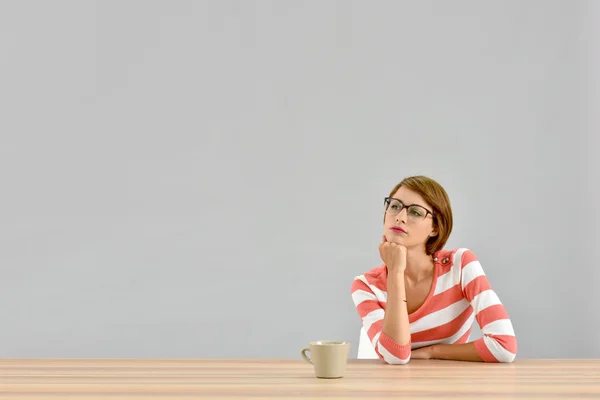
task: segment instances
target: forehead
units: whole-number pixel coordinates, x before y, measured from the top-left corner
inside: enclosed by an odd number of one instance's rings
[[[426,202],[424,200],[419,194],[403,186],[402,186],[391,196],[400,200],[407,205],[415,204],[420,205],[429,209],[432,207]]]

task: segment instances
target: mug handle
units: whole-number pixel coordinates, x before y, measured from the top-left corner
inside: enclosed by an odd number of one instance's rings
[[[306,353],[311,351],[310,350],[309,348],[308,348],[306,348],[301,351],[301,355],[303,359],[311,364],[313,364],[312,359],[307,356]]]

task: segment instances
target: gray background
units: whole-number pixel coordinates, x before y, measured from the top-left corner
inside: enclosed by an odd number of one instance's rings
[[[351,340],[355,357],[360,323],[349,293],[353,277],[381,264],[376,247],[381,234],[382,198],[406,175],[425,174],[437,179],[449,191],[455,213],[455,228],[447,247],[468,247],[474,251],[512,318],[519,342],[519,357],[600,357],[598,222],[600,67],[600,1],[379,1],[4,1],[0,3],[0,181],[3,189],[0,212],[0,357],[299,357],[299,349],[315,338]]]

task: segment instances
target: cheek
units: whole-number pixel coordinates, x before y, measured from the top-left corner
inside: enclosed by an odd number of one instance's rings
[[[425,227],[421,227],[423,228],[413,230],[414,236],[419,238],[420,239],[425,240],[429,237],[430,229],[429,229]]]
[[[393,222],[393,217],[386,213],[385,212],[383,220],[384,224],[384,225],[388,225]]]

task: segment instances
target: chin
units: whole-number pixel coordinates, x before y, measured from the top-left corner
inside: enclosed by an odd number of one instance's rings
[[[392,242],[398,244],[405,245],[405,241],[403,237],[400,236],[393,233],[391,233],[386,235],[388,242]]]

